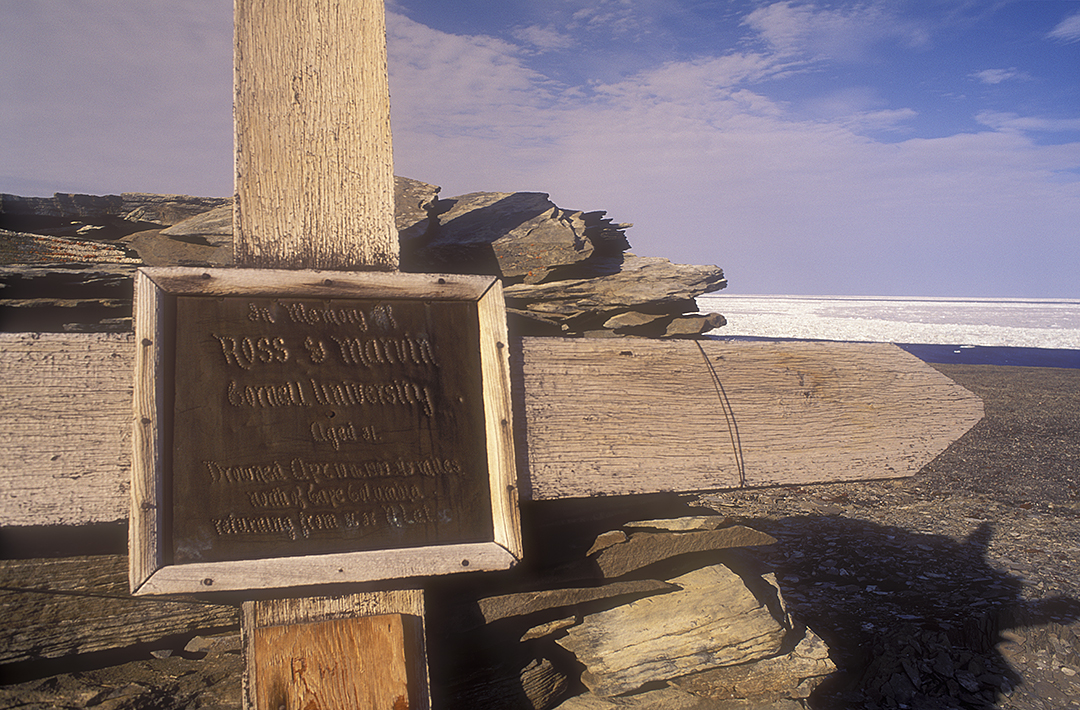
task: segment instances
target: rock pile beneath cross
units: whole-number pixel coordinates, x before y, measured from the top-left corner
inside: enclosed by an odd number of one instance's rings
[[[731,707],[796,708],[834,668],[824,641],[791,620],[772,573],[762,573],[740,549],[776,542],[769,535],[713,515],[631,522],[599,536],[583,558],[564,563],[552,573],[561,583],[538,583],[535,576],[524,577],[526,589],[480,598],[471,621],[458,608],[456,625],[444,641],[455,645],[462,658],[472,657],[464,648],[499,649],[480,667],[457,666],[449,672],[453,707],[526,707],[535,709],[596,710],[607,708],[717,708],[720,701],[735,702]]]

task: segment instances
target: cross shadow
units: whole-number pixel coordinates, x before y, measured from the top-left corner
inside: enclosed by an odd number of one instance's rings
[[[1033,600],[1023,597],[1023,580],[993,567],[987,560],[987,547],[993,535],[993,524],[984,522],[962,543],[945,536],[921,534],[837,516],[790,517],[760,525],[780,541],[759,555],[775,572],[791,613],[827,641],[839,670],[810,696],[810,707],[831,710],[838,708],[994,708],[1025,682],[1020,672],[1011,667],[999,648],[1008,629],[1074,621],[1080,617],[1080,601],[1065,596]]]

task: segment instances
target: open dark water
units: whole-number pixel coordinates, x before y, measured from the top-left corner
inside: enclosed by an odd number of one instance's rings
[[[979,364],[1030,367],[1042,367],[1080,369],[1080,350],[1019,347],[896,343],[897,346],[928,363],[957,364]],[[730,336],[716,335],[722,331],[716,330],[709,334],[710,339],[729,341],[762,341],[779,342],[805,340],[820,342],[828,342],[824,339],[780,338],[762,338],[750,336]]]
[[[963,364],[979,364],[1080,369],[1080,350],[1051,349],[1023,347],[975,346],[962,346],[927,344],[897,344],[903,349],[928,363]]]

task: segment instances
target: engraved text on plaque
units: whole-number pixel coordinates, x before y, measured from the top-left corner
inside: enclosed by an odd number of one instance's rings
[[[181,295],[175,299],[172,417],[165,495],[171,499],[167,550],[173,564],[263,558],[484,541],[493,536],[480,378],[479,331],[474,306],[468,302],[379,299]]]

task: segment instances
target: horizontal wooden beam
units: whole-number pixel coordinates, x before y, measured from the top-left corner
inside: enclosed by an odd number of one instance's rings
[[[876,343],[672,341],[640,339],[580,340],[541,338],[526,340],[520,369],[528,475],[533,500],[812,483],[912,476],[983,418],[982,400],[895,345]]]
[[[892,345],[836,343],[732,343],[716,341],[592,340],[525,338],[516,355],[515,380],[520,478],[524,497],[545,499],[885,478],[913,475],[975,424],[983,416],[982,401],[929,366]],[[77,525],[126,519],[131,456],[133,336],[97,334],[6,334],[0,334],[0,441],[0,526]]]

